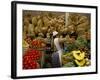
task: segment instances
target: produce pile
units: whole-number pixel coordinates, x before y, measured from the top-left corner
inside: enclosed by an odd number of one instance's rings
[[[73,66],[77,67],[81,66],[79,67],[87,66],[91,65],[91,61],[89,60],[91,60],[90,45],[91,41],[90,40],[91,37],[90,34],[91,36],[90,31],[90,17],[85,14],[86,15],[74,13],[70,13],[69,18],[69,26],[68,26],[70,29],[69,35],[67,35],[67,42],[65,44],[65,51],[63,55],[62,54],[62,58],[63,66],[66,67],[73,67]]]
[[[51,12],[33,11],[23,11],[23,47],[23,69],[29,69],[46,68],[52,68],[51,56],[54,52],[56,50],[53,44],[53,40],[52,35],[53,31],[57,31],[59,34],[59,38],[66,38],[66,41],[63,43],[61,43],[63,49],[62,60],[62,66],[60,67],[77,67],[88,66],[91,64],[90,59],[91,61],[90,45],[91,41],[90,27],[90,14],[82,13],[73,13],[55,12]],[[49,49],[49,51],[45,51],[48,49]],[[49,44],[49,48],[48,46]],[[50,51],[51,49],[51,53]],[[66,15],[67,14],[69,15]]]
[[[76,51],[72,51],[69,53],[64,53],[66,54],[62,55],[62,59],[63,67],[80,67],[89,66],[91,63],[89,59],[87,57],[85,52],[78,50]]]
[[[35,69],[40,68],[40,59],[42,55],[43,54],[39,51],[31,49],[27,50],[29,51],[26,51],[23,57],[23,69]]]
[[[41,40],[36,39],[32,41],[32,45],[34,49],[35,48],[38,49],[36,48],[40,49],[45,47],[45,42],[42,40]]]

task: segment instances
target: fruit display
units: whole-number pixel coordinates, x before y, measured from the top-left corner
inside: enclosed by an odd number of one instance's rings
[[[53,66],[52,60],[60,60],[58,59],[53,59],[57,57],[52,58],[52,57],[57,51],[56,47],[54,44],[54,39],[53,32],[56,31],[58,33],[56,38],[59,38],[59,44],[63,52],[61,58],[62,65],[59,67],[77,67],[90,66],[91,64],[91,45],[90,47],[91,41],[91,35],[90,14],[86,13],[79,13],[63,12],[59,12],[41,11],[35,11],[23,10],[23,39],[22,43],[23,51],[23,69],[30,69],[47,68],[53,68],[54,64]],[[55,64],[60,61],[54,61],[55,63]],[[55,56],[59,57],[56,55],[55,55]]]
[[[26,51],[23,56],[23,69],[35,69],[40,68],[40,62],[42,54],[40,51],[36,50],[34,50],[30,49]]]
[[[82,51],[82,52],[79,50],[74,50],[76,51],[72,51],[69,53],[64,53],[64,55],[62,55],[62,62],[64,67],[69,67],[67,66],[73,67],[74,66],[78,67],[89,66],[91,63],[89,59],[87,58],[85,54],[86,54],[86,53]]]
[[[78,66],[82,66],[86,63],[85,59],[81,60],[82,61],[75,60],[75,62]]]
[[[80,51],[72,51],[74,58],[78,60],[83,60],[85,56],[85,53]]]
[[[75,59],[76,60],[74,60],[77,65],[78,66],[82,67],[85,66],[89,66],[90,65],[90,61],[87,57],[85,52],[81,51],[75,51],[73,52],[72,52]]]
[[[43,40],[39,40],[35,39],[36,40],[33,40],[31,44],[32,44],[33,48],[38,48],[38,49],[46,47],[45,46],[45,44]]]

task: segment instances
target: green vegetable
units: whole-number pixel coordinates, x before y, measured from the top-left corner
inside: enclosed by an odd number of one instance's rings
[[[86,47],[87,45],[87,40],[82,38],[83,37],[78,37],[75,43],[77,47]]]
[[[63,67],[75,67],[76,65],[75,66],[74,62],[70,62],[66,63]]]

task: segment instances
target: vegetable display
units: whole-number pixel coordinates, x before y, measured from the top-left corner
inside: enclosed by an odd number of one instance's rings
[[[30,49],[26,51],[23,57],[23,69],[33,69],[40,68],[39,60],[41,59],[42,53],[39,51]]]
[[[23,40],[22,38],[23,57],[22,62],[23,60],[23,69],[30,69],[47,68],[53,68],[53,60],[52,56],[57,52],[56,46],[54,45],[54,41],[53,32],[56,31],[58,32],[57,38],[60,38],[62,42],[59,42],[63,52],[61,56],[62,65],[59,67],[79,67],[90,66],[91,64],[91,45],[91,40],[90,15],[86,13],[79,13],[59,12],[41,11],[29,11],[25,10],[23,13],[24,18],[23,19]],[[54,61],[54,62],[58,64],[59,61],[55,61],[56,60],[54,56]],[[56,54],[55,56],[57,56]],[[58,58],[57,60],[59,60]],[[28,16],[29,15],[31,16]]]
[[[39,40],[35,39],[37,40],[33,40],[31,44],[32,44],[33,48],[44,48],[45,46],[45,44],[43,40]]]
[[[70,66],[71,67],[75,66],[78,67],[88,66],[92,63],[90,61],[85,54],[87,54],[85,52],[78,50],[74,50],[76,51],[72,51],[69,53],[64,53],[66,54],[62,55],[62,58],[63,66],[66,67]]]

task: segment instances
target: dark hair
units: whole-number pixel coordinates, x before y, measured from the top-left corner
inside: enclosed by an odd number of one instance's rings
[[[56,36],[53,36],[53,38],[56,38]]]
[[[76,32],[73,33],[69,35],[71,39],[73,36],[76,40],[78,36]]]
[[[52,37],[55,38],[59,35],[57,33],[55,36]]]

